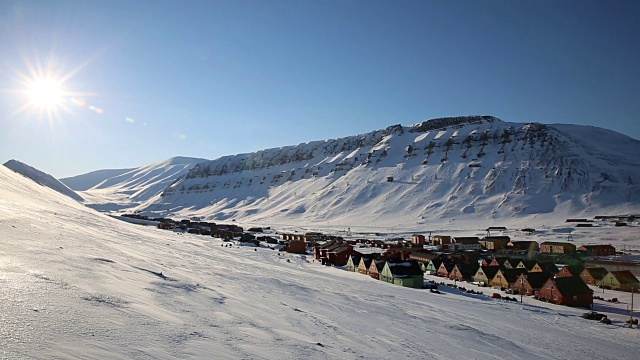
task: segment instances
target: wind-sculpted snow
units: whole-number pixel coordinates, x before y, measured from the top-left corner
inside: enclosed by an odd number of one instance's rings
[[[160,196],[134,209],[150,215],[167,216],[198,216],[211,219],[227,220],[233,218],[268,225],[268,221],[280,223],[317,222],[336,225],[399,226],[417,226],[424,223],[447,221],[483,221],[508,217],[534,218],[539,223],[556,219],[559,212],[582,216],[610,213],[640,212],[640,159],[633,155],[640,153],[640,142],[614,132],[569,125],[557,125],[507,123],[489,116],[434,119],[408,128],[398,125],[366,134],[338,139],[314,142],[221,158],[199,164],[164,190]]]
[[[388,284],[363,275],[317,264],[310,256],[285,254],[264,247],[220,246],[224,243],[219,239],[138,226],[112,219],[0,167],[0,317],[0,359],[46,358],[117,359],[323,359],[330,358],[353,359],[428,358],[441,359],[505,359],[574,358],[635,359],[638,330],[618,325],[605,325],[579,318],[583,310],[549,305],[497,301],[481,295],[471,295],[443,286],[440,294]]]
[[[3,165],[6,167],[34,181],[39,184],[50,188],[75,200],[82,202],[83,198],[64,184],[50,175],[23,163],[15,160],[9,160]]]

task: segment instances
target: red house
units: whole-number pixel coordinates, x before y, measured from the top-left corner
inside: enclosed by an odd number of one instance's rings
[[[602,285],[603,279],[608,272],[604,267],[594,267],[592,268],[586,268],[581,272],[580,276],[586,284],[591,285],[597,286]]]
[[[456,264],[452,262],[448,261],[443,261],[438,269],[436,273],[437,276],[445,277],[448,278]]]
[[[584,269],[584,267],[580,265],[564,265],[556,275],[558,277],[567,277],[580,276],[580,275]]]
[[[610,256],[616,254],[616,249],[611,245],[584,245],[577,248],[577,252],[585,252],[590,255],[595,256]]]
[[[576,307],[580,307],[591,308],[593,304],[593,292],[584,282],[580,277],[575,276],[573,277],[563,277],[549,278],[538,292],[535,298],[556,304]]]
[[[462,281],[466,281],[471,279],[476,273],[479,268],[479,264],[477,263],[456,264],[449,275],[449,279],[453,280]]]
[[[551,276],[551,274],[544,272],[535,272],[531,273],[522,273],[518,278],[512,287],[518,290],[520,294],[523,294],[528,296],[532,295],[536,295],[546,282]]]
[[[380,278],[380,273],[384,267],[386,263],[386,260],[376,260],[374,259],[371,263],[369,269],[369,276],[377,280],[381,279]]]
[[[322,264],[325,265],[343,266],[347,264],[350,255],[357,254],[361,254],[354,250],[352,245],[345,244],[341,244],[339,247],[326,251],[327,256],[320,259]]]

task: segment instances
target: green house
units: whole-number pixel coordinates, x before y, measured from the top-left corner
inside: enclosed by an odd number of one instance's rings
[[[440,266],[442,261],[438,259],[432,259],[425,267],[425,273],[430,274],[436,274],[438,269]]]
[[[390,283],[406,287],[421,288],[424,284],[423,272],[416,260],[407,260],[389,259],[386,263],[380,275],[380,280]]]
[[[622,270],[620,271],[610,271],[603,277],[602,282],[602,286],[615,290],[626,291],[637,291],[640,287],[640,281],[628,270]]]

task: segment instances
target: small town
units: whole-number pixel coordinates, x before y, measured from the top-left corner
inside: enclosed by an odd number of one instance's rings
[[[157,228],[220,238],[225,242],[269,247],[292,254],[313,255],[312,261],[323,265],[337,267],[396,285],[419,289],[428,289],[433,293],[439,293],[438,285],[454,286],[470,293],[476,293],[461,286],[465,283],[497,290],[489,295],[493,298],[518,301],[517,297],[508,295],[530,296],[540,301],[566,306],[592,309],[594,299],[604,300],[591,287],[626,292],[638,292],[640,282],[636,275],[640,268],[640,264],[611,259],[620,253],[611,245],[577,245],[571,241],[561,242],[513,241],[507,235],[491,235],[508,230],[503,227],[490,227],[486,229],[487,235],[483,237],[455,237],[444,235],[429,235],[415,234],[409,239],[397,238],[388,240],[359,238],[353,239],[313,232],[303,234],[281,233],[269,228],[250,228],[246,230],[236,224],[220,224],[191,220],[151,219],[127,213],[124,217],[158,222]],[[582,221],[579,225],[587,223],[585,219],[567,219],[568,222]],[[525,228],[522,232],[531,233],[535,229]],[[610,321],[605,316],[597,319],[605,322]],[[615,226],[627,226],[618,220]],[[617,298],[605,299],[610,302],[616,302]]]

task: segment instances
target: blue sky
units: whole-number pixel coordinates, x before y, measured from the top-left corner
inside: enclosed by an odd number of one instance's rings
[[[433,117],[467,115],[494,115],[506,121],[579,124],[606,127],[640,140],[640,70],[640,2],[634,1],[256,1],[2,1],[0,11],[0,163],[13,158],[60,178],[100,169],[136,167],[178,155],[207,158],[364,133],[396,124],[410,125]],[[63,86],[66,91],[64,107],[51,120],[25,105],[24,83],[19,74],[30,75],[28,64],[39,62],[55,76],[69,75]]]

